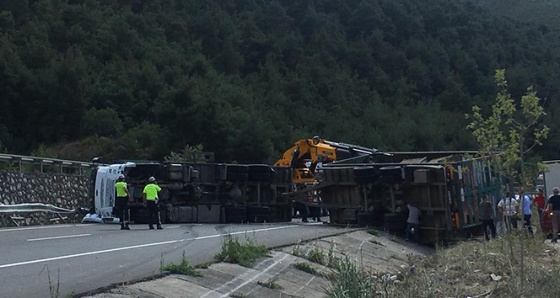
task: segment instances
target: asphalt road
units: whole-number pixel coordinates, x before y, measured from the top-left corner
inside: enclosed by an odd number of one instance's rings
[[[147,225],[131,225],[132,231],[120,231],[120,226],[111,224],[87,224],[40,226],[0,229],[0,297],[55,297],[52,293],[58,293],[59,297],[64,297],[70,294],[81,294],[114,284],[125,284],[159,274],[162,264],[177,263],[181,261],[183,254],[191,264],[195,265],[212,261],[215,254],[220,251],[224,238],[231,234],[244,239],[248,237],[270,248],[291,244],[301,240],[307,240],[337,234],[348,230],[337,227],[320,224],[286,223],[233,225],[229,224],[184,224],[164,225],[164,230],[148,230]]]

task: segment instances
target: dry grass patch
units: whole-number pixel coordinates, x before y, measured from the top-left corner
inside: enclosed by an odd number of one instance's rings
[[[393,278],[389,278],[377,275],[373,284],[377,296],[388,297],[521,297],[560,297],[560,287],[556,286],[560,275],[558,255],[557,249],[544,243],[542,237],[528,238],[523,239],[523,250],[521,250],[521,241],[523,236],[509,236],[494,241],[486,242],[471,241],[463,242],[451,247],[438,250],[434,255],[427,257],[409,257],[409,266]],[[524,263],[524,273],[521,272],[521,251],[523,251]]]

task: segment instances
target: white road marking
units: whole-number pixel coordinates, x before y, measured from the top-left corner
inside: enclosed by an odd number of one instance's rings
[[[220,298],[224,298],[229,297],[233,293],[244,286],[250,283],[271,269],[283,260],[289,255],[287,254],[281,258],[270,265],[262,271],[260,271],[254,272],[254,275],[233,289],[226,293],[220,296]],[[241,279],[239,275],[238,277],[237,277],[216,289],[208,291],[207,293],[201,296],[201,298],[203,298],[207,296],[207,295],[219,293],[220,290],[235,282],[239,279]],[[249,270],[248,272],[245,273],[249,273]]]
[[[46,229],[59,228],[69,227],[78,226],[86,226],[86,224],[82,224],[80,225],[56,225],[42,226],[26,227],[14,228],[4,229],[0,229],[0,232],[8,232],[14,231],[31,230]]]
[[[307,283],[295,291],[294,290],[293,295],[297,295],[295,294],[297,293],[309,285],[315,278],[315,276],[313,276]]]
[[[61,236],[49,237],[41,238],[27,239],[27,241],[34,241],[49,240],[58,239],[67,238],[80,237],[89,236],[92,234],[81,234],[77,235],[73,235]]]
[[[174,240],[159,242],[150,243],[139,245],[129,246],[103,250],[81,253],[48,258],[26,261],[8,264],[0,265],[0,269],[32,264],[45,262],[66,259],[87,256],[119,251],[149,247],[170,244],[188,241],[200,240],[204,239],[217,238],[230,235],[236,235],[241,234],[262,232],[281,229],[295,228],[300,226],[294,225],[288,226],[282,226],[271,228],[267,228],[252,230],[243,231],[221,234],[217,234],[206,236]]]

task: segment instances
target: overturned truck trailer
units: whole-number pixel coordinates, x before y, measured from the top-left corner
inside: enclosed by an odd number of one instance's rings
[[[394,153],[383,162],[353,165],[332,163],[323,166],[323,180],[314,187],[320,194],[322,207],[329,209],[330,222],[343,224],[354,223],[362,225],[383,225],[388,230],[394,232],[404,231],[408,214],[407,203],[417,203],[421,211],[420,234],[423,243],[435,243],[448,241],[454,238],[476,232],[480,229],[479,208],[483,195],[487,194],[494,207],[499,200],[503,179],[492,169],[487,160],[480,158],[467,158],[464,153],[454,152],[417,152],[415,153]]]
[[[263,164],[252,164],[248,165],[209,163],[128,162],[124,163],[99,166],[93,174],[92,180],[94,193],[93,198],[95,211],[90,213],[103,221],[116,221],[114,212],[115,194],[115,183],[118,176],[124,173],[130,194],[129,201],[131,222],[146,223],[148,219],[147,209],[142,205],[142,192],[150,176],[154,176],[162,190],[159,195],[161,220],[165,223],[227,223],[291,221],[292,210],[291,200],[279,194],[291,191],[292,175],[291,169],[284,167],[273,167]]]

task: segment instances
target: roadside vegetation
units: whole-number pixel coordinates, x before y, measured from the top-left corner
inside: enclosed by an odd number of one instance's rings
[[[187,275],[189,276],[202,277],[202,274],[193,266],[189,264],[185,256],[185,251],[183,251],[183,256],[181,262],[178,264],[170,264],[163,266],[162,270],[168,271],[171,273]]]
[[[558,251],[555,247],[545,244],[542,236],[529,237],[520,234],[502,237],[489,242],[481,241],[468,241],[446,248],[438,249],[435,254],[427,257],[409,257],[408,261],[409,265],[396,274],[387,274],[363,270],[354,261],[347,257],[340,258],[333,268],[334,272],[331,278],[331,287],[326,290],[327,297],[354,297],[358,298],[381,297],[560,297],[560,289],[557,284],[560,274]],[[518,246],[520,242],[524,244],[524,275],[521,271],[521,259],[510,255],[510,245]]]
[[[302,271],[318,276],[324,276],[321,272],[314,268],[311,264],[302,262],[298,263],[293,264],[293,267]]]
[[[237,238],[230,236],[223,243],[221,252],[215,255],[215,260],[218,261],[232,263],[236,263],[242,266],[247,267],[251,267],[258,258],[265,257],[268,255],[267,249],[264,245],[256,243],[254,240],[247,237],[244,242],[240,242]]]
[[[271,281],[265,281],[267,282],[258,281],[257,284],[264,287],[272,289],[282,289],[283,287],[276,283],[277,282]]]

